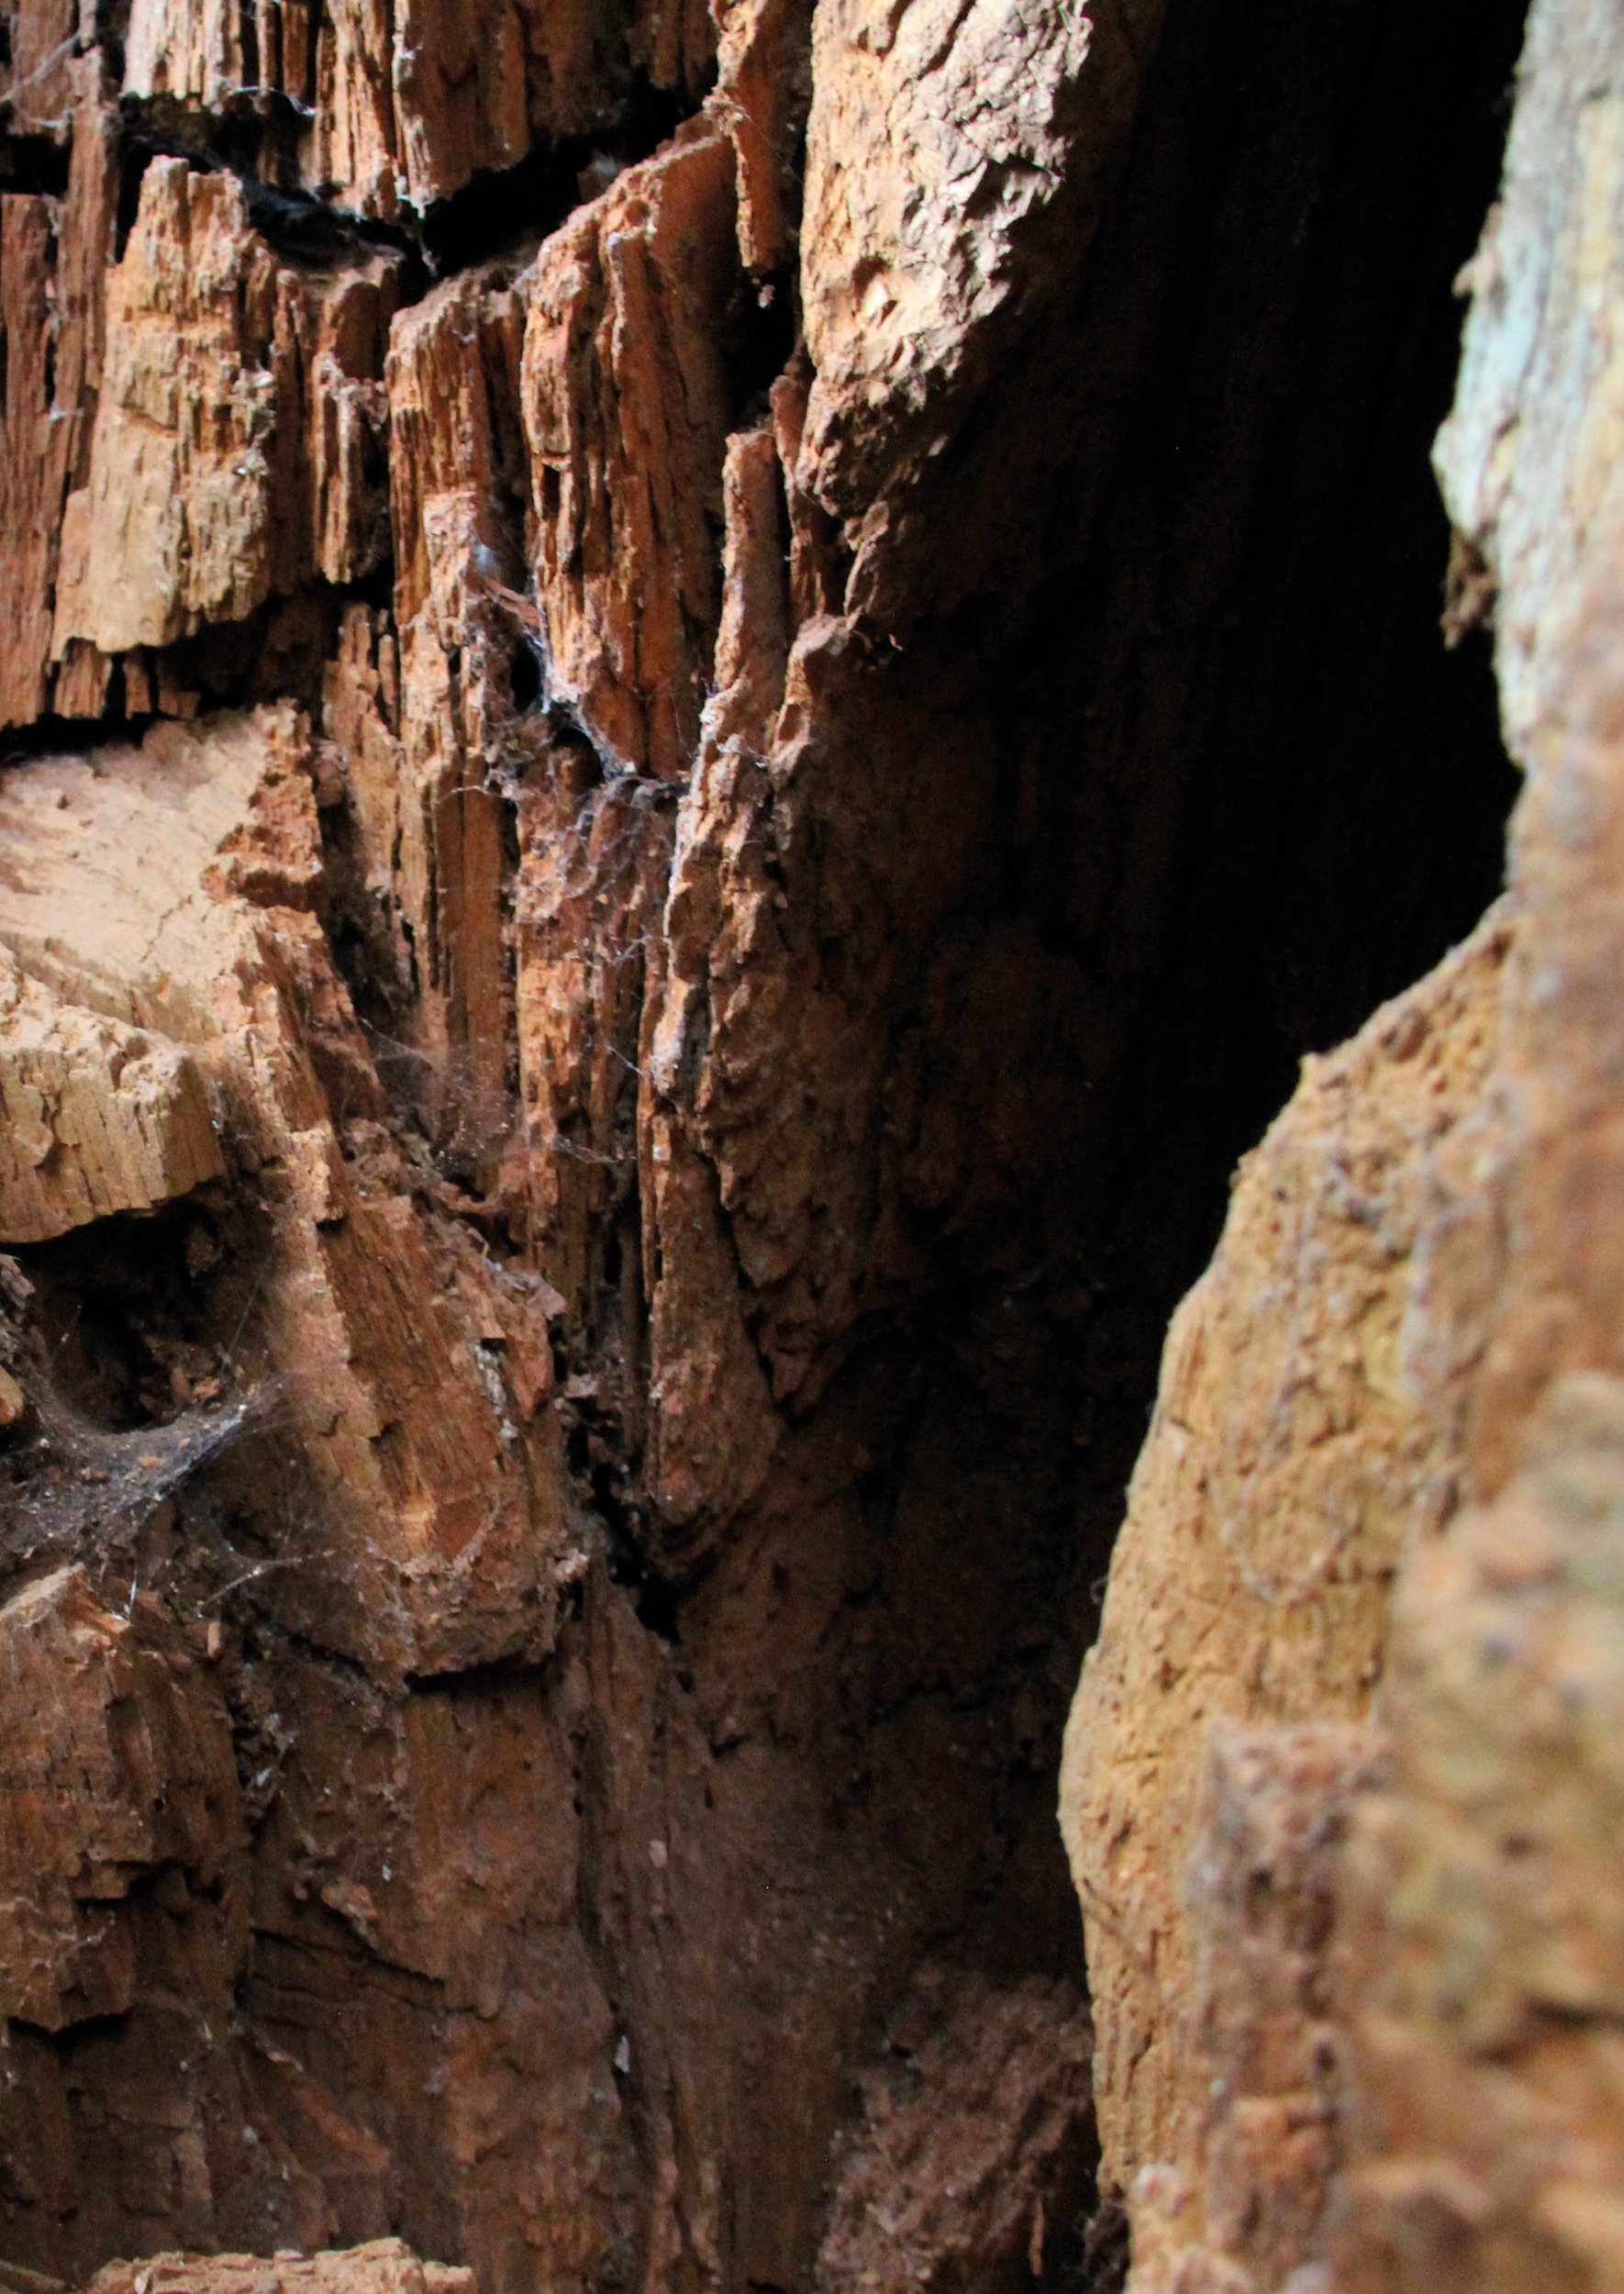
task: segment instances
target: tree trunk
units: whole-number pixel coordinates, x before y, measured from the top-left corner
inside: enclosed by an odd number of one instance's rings
[[[1621,0],[407,0],[11,1],[0,156],[0,2286],[104,2275],[101,2294],[1090,2294],[1132,2275],[1137,2294],[1357,2294],[1624,2284],[1624,2112],[1611,2054],[1624,1975],[1618,984],[1624,252]]]

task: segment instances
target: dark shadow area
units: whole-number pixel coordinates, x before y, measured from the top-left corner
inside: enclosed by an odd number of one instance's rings
[[[961,1194],[953,1260],[1043,1268],[1029,1295],[1069,1316],[1085,1446],[1083,1587],[1098,1581],[1151,1401],[1166,1318],[1217,1242],[1233,1165],[1290,1095],[1302,1054],[1338,1043],[1468,931],[1501,886],[1505,824],[1518,780],[1502,747],[1487,638],[1447,651],[1440,631],[1450,536],[1429,457],[1452,394],[1463,307],[1452,290],[1495,193],[1524,9],[1513,0],[1414,13],[1374,0],[1305,14],[1286,4],[1251,7],[1238,23],[1193,0],[1174,7],[1116,212],[1066,317],[1032,347],[996,427],[1062,415],[1076,446],[1069,470],[1009,487],[1011,528],[1046,571],[1038,586],[994,601],[1002,634],[975,674],[1009,696],[997,904],[962,924],[961,977],[1000,967],[999,1032],[1024,1004],[1060,1075],[1043,1154],[1014,1199],[967,1221]],[[940,644],[944,662],[977,641],[962,627]]]
[[[299,182],[299,153],[306,121],[284,95],[244,90],[214,111],[167,95],[121,98],[116,251],[121,254],[136,217],[144,170],[158,156],[180,157],[199,173],[232,173],[241,184],[251,224],[282,256],[319,268],[340,266],[382,248],[403,254],[402,301],[416,301],[434,281],[473,266],[528,239],[539,241],[627,167],[653,154],[696,108],[695,100],[640,79],[595,133],[540,140],[512,168],[484,172],[419,217],[408,207],[397,224],[350,213]],[[57,169],[61,182],[17,186],[65,189],[67,153],[42,138],[0,138],[0,167]]]
[[[1450,532],[1429,465],[1430,444],[1452,398],[1463,307],[1452,288],[1495,194],[1523,8],[1443,6],[1420,25],[1410,13],[1358,0],[1308,17],[1287,6],[1250,10],[1241,33],[1176,9],[1161,82],[1193,169],[1175,196],[1199,262],[1157,268],[1171,282],[1107,529],[1113,540],[1098,600],[1108,678],[1080,701],[1140,789],[1167,788],[1166,808],[1130,837],[1118,864],[1153,868],[1162,894],[1153,931],[1129,949],[1155,1019],[1122,1130],[1140,1170],[1126,1177],[1146,1227],[1181,1169],[1225,1171],[1289,1094],[1300,1055],[1339,1042],[1470,929],[1500,885],[1504,827],[1517,782],[1500,742],[1489,645],[1481,635],[1450,652],[1440,636]],[[1118,260],[1133,262],[1136,209],[1168,212],[1141,149]],[[1205,1256],[1222,1201],[1217,1194],[1194,1264]]]
[[[148,1214],[127,1213],[94,1221],[47,1242],[15,1249],[14,1256],[33,1289],[31,1322],[37,1336],[39,1366],[64,1405],[86,1422],[111,1432],[166,1424],[187,1409],[233,1395],[239,1382],[236,1362],[219,1342],[220,1331],[243,1331],[264,1277],[262,1225],[250,1208],[214,1184],[181,1202]]]
[[[888,759],[894,785],[854,830],[841,825],[872,771],[837,767],[818,832],[851,843],[851,924],[818,960],[855,983],[902,937],[915,951],[895,1024],[891,1122],[918,1288],[883,1335],[862,1336],[822,1410],[851,1413],[874,1488],[871,1591],[818,1652],[837,1675],[848,1634],[879,1638],[891,1691],[847,1698],[841,1723],[862,1748],[864,1821],[884,1834],[932,1778],[918,1831],[958,1951],[1004,1976],[1078,1970],[1078,1917],[1053,1819],[1061,1735],[1152,1403],[1167,1320],[1218,1241],[1233,1166],[1290,1096],[1302,1055],[1341,1041],[1469,930],[1500,888],[1505,822],[1518,783],[1502,747],[1487,642],[1446,650],[1440,629],[1450,537],[1429,459],[1452,393],[1463,310],[1452,287],[1495,194],[1524,8],[1451,0],[1424,17],[1389,0],[1305,11],[1283,0],[1232,13],[1175,0],[1119,190],[1099,239],[931,481],[937,560],[962,551],[990,569],[952,619],[919,624],[827,741]],[[973,819],[982,825],[971,894],[941,919],[928,876]],[[929,1681],[950,1700],[940,1740],[905,1700]],[[957,1771],[942,1748],[955,1730],[977,1749]],[[806,1529],[786,1509],[783,1566]]]
[[[0,194],[32,194],[60,199],[67,191],[70,153],[67,143],[47,134],[0,130]]]
[[[241,93],[216,113],[166,95],[120,98],[118,128],[118,184],[114,242],[116,257],[121,257],[138,215],[141,184],[148,166],[158,157],[179,157],[195,172],[236,175],[253,226],[279,253],[323,269],[362,259],[378,249],[395,251],[406,258],[402,282],[404,300],[419,297],[429,282],[416,233],[406,228],[349,213],[300,185],[295,173],[300,118],[286,98]]]
[[[696,106],[681,95],[641,82],[601,133],[541,143],[513,168],[484,173],[428,211],[421,227],[421,244],[434,276],[443,277],[482,262],[528,233],[541,237],[557,228],[578,205],[600,193],[627,167],[651,155]]]

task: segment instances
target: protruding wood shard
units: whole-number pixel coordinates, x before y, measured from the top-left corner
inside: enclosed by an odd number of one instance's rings
[[[0,589],[0,725],[26,725],[47,711],[95,714],[100,707],[102,681],[94,660],[76,656],[52,677],[52,594],[58,578],[62,505],[70,488],[81,483],[92,397],[99,378],[104,279],[115,191],[110,109],[102,103],[98,56],[63,59],[32,92],[64,95],[74,122],[66,198],[15,194],[0,196],[0,337],[5,346],[5,389],[0,395],[0,531],[6,536],[8,570]],[[23,26],[35,12],[24,7],[14,20],[15,61],[21,62]]]
[[[719,133],[695,128],[652,160],[630,171],[546,244],[529,278],[523,368],[524,423],[532,461],[539,543],[536,578],[558,692],[572,703],[606,761],[672,781],[693,754],[719,605],[716,553],[729,390],[720,340],[736,270],[732,146]]]
[[[612,130],[640,76],[662,90],[697,91],[714,55],[715,37],[704,0],[403,0],[393,9],[382,0],[260,0],[238,9],[192,6],[185,0],[132,0],[126,50],[126,92],[137,97],[170,96],[222,108],[251,80],[310,110],[312,130],[305,158],[306,180],[334,194],[343,207],[385,218],[445,199],[480,173],[513,168],[542,139]]]
[[[53,640],[59,657],[78,639],[106,653],[168,645],[210,623],[240,621],[266,600],[318,576],[336,585],[359,580],[376,566],[389,546],[384,482],[383,346],[397,296],[398,258],[376,256],[360,272],[315,280],[283,267],[250,223],[244,192],[231,174],[194,173],[182,159],[159,159],[147,169],[131,238],[107,284],[106,355],[85,482],[67,499]]]
[[[0,948],[0,1243],[32,1243],[117,1211],[149,1209],[222,1174],[225,1166],[202,1076],[187,1052],[148,1034],[62,1002],[24,974]]]
[[[121,2261],[109,2264],[92,2280],[93,2294],[476,2294],[474,2274],[467,2268],[418,2259],[398,2238],[380,2238],[351,2248],[306,2255],[279,2254],[274,2260],[241,2254],[162,2255],[141,2266]]]

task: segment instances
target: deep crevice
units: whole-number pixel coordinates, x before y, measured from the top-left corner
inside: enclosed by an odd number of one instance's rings
[[[749,429],[768,418],[770,388],[789,365],[796,346],[798,328],[798,279],[787,266],[770,275],[741,274],[737,282],[724,324],[722,350],[732,396],[730,429]]]
[[[30,763],[45,757],[85,753],[106,745],[110,738],[138,740],[152,719],[147,716],[134,719],[67,717],[49,713],[0,737],[0,773],[26,768]]]
[[[326,268],[364,259],[376,251],[393,251],[404,257],[403,301],[417,299],[428,283],[418,236],[408,228],[350,213],[298,184],[294,143],[297,122],[291,106],[270,99],[258,106],[245,101],[218,112],[205,112],[165,97],[126,96],[120,101],[115,257],[122,257],[139,209],[141,184],[149,166],[157,157],[178,157],[197,173],[232,174],[241,186],[250,221],[269,244],[288,260]]]
[[[910,946],[911,983],[897,993],[895,1069],[919,1080],[905,1209],[924,1272],[900,1330],[856,1342],[818,1411],[872,1407],[890,1426],[864,1442],[890,1464],[898,1586],[883,1629],[895,1664],[984,1650],[992,1615],[1050,1620],[1042,1646],[979,1687],[996,1736],[1025,1699],[1042,1714],[999,1873],[962,1899],[960,1945],[998,1965],[1074,1966],[1077,1913],[1051,1821],[1060,1733],[1151,1406],[1169,1315],[1216,1243],[1235,1163],[1290,1095],[1301,1054],[1341,1040],[1469,930],[1499,888],[1505,819],[1518,783],[1503,752],[1485,643],[1446,651],[1439,626],[1450,540],[1428,458],[1452,387],[1462,312],[1452,287],[1494,194],[1522,5],[1450,6],[1426,25],[1381,0],[1308,16],[1279,0],[1237,26],[1202,0],[1174,1],[1125,181],[1094,251],[932,480],[933,552],[991,569],[960,613],[917,626],[826,741],[863,740],[902,776],[893,813],[842,785],[809,819],[840,869],[841,928],[818,944],[823,974],[856,998],[865,969],[895,960],[895,871],[860,840],[929,855],[963,817],[987,823],[967,893]],[[893,1418],[899,1344],[915,1361],[918,1398]],[[873,1709],[873,1805],[895,1793]]]
[[[603,191],[623,169],[652,155],[696,109],[693,102],[643,82],[627,101],[616,121],[599,133],[542,142],[512,168],[484,173],[425,213],[420,228],[421,245],[435,276],[443,277],[475,266],[529,236],[545,237],[562,224],[575,208]]]
[[[0,131],[0,194],[26,194],[61,199],[67,192],[71,153],[68,142],[45,133]]]
[[[138,210],[141,180],[154,157],[177,157],[200,173],[229,172],[242,185],[250,222],[267,241],[287,259],[325,268],[387,250],[406,258],[402,301],[418,300],[428,284],[550,233],[626,168],[654,154],[696,110],[695,102],[642,81],[599,132],[541,141],[511,168],[484,172],[417,217],[408,209],[398,223],[353,214],[298,181],[298,148],[303,128],[296,107],[282,96],[239,97],[215,112],[169,97],[124,96],[120,103],[120,167],[115,250],[121,256]],[[61,190],[66,187],[67,150],[36,137],[13,142],[42,145],[39,165],[60,163]]]

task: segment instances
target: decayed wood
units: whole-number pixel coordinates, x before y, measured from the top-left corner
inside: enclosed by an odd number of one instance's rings
[[[187,1053],[110,1019],[65,1005],[23,975],[9,958],[0,958],[0,1243],[31,1243],[123,1209],[146,1210],[224,1173],[225,1164],[201,1074]]]
[[[382,495],[383,350],[397,294],[397,264],[385,258],[313,288],[277,264],[249,222],[243,190],[229,173],[196,174],[180,159],[157,159],[144,174],[136,227],[107,285],[105,356],[86,481],[66,502],[53,635],[59,657],[78,639],[109,653],[168,645],[208,622],[240,621],[270,596],[312,580],[350,583],[373,570],[388,542]]]
[[[282,2254],[273,2261],[247,2255],[161,2255],[146,2266],[123,2261],[107,2265],[92,2281],[97,2294],[248,2294],[260,2288],[267,2294],[472,2294],[472,2273],[455,2266],[419,2259],[397,2238],[373,2240],[351,2249],[302,2255]]]
[[[734,275],[733,152],[721,134],[699,131],[628,173],[546,244],[528,281],[523,399],[538,527],[537,581],[554,680],[611,767],[676,778],[692,752],[718,607],[715,540],[729,399],[719,339]]]
[[[1540,0],[1505,205],[1479,256],[1464,381],[1440,453],[1478,607],[1497,580],[1507,723],[1532,777],[1507,905],[1305,1081],[1239,1179],[1218,1255],[1178,1318],[1072,1733],[1064,1797],[1099,2042],[1059,1964],[1076,1949],[1046,1781],[1085,1603],[1067,1591],[1077,1505],[1116,1506],[1155,1341],[1100,1274],[1160,1012],[1196,773],[1179,697],[1225,674],[1220,633],[1274,527],[1240,510],[1185,582],[1176,467],[1151,488],[1167,552],[1140,556],[1113,453],[1162,394],[1170,329],[1139,268],[1184,160],[1150,137],[1164,1],[692,0],[133,1],[117,68],[94,15],[31,0],[10,12],[8,158],[56,189],[0,189],[0,718],[18,737],[0,777],[0,2241],[78,2280],[120,2250],[209,2249],[102,2271],[100,2294],[466,2294],[466,2277],[375,2233],[475,2260],[485,2292],[1055,2283],[1073,2267],[1097,2103],[1106,2186],[1131,2186],[1139,2294],[1341,2273],[1350,2290],[1430,2283],[1418,2223],[1447,2220],[1459,2267],[1577,2285],[1615,2262],[1612,1927],[1565,1901],[1546,1953],[1531,1905],[1616,1894],[1607,1762],[1502,1714],[1457,1622],[1508,1638],[1530,1712],[1571,1677],[1606,1710],[1615,1405],[1616,1078],[1618,0]],[[1438,1972],[1442,1946],[1481,1949],[1497,2023],[1462,2021]],[[1511,1814],[1548,1799],[1528,1889],[1506,1870]],[[1090,603],[1118,545],[1143,646]],[[1216,489],[1274,440],[1269,408],[1213,451]],[[1294,156],[1281,171],[1313,246],[1327,185]],[[1096,1403],[1133,1430],[1091,1467]]]
[[[126,46],[126,91],[134,95],[190,97],[217,108],[245,89],[277,92],[309,106],[312,121],[307,179],[347,209],[389,218],[407,204],[421,211],[484,172],[513,167],[543,138],[578,137],[612,128],[640,70],[661,89],[695,89],[715,50],[708,13],[694,0],[656,7],[647,0],[570,0],[562,6],[509,0],[494,6],[408,5],[395,17],[373,0],[348,0],[324,10],[306,0],[261,0],[246,15],[184,0],[134,0]]]
[[[101,1607],[83,1572],[69,1565],[39,1580],[0,1608],[0,1651],[9,1694],[33,1715],[30,1728],[10,1732],[0,1757],[0,1867],[6,1884],[0,1926],[6,2014],[49,2029],[128,2009],[136,1991],[137,1973],[130,1932],[102,1911],[164,1864],[187,1869],[204,1888],[217,1884],[241,1839],[241,1807],[227,1714],[216,1684],[192,1662],[172,1624],[150,1605],[139,1616],[120,1617]],[[245,1905],[239,1894],[231,1908],[236,1948],[246,1944]]]
[[[375,1076],[309,901],[321,864],[305,727],[287,707],[188,729],[159,727],[140,750],[103,751],[95,763],[38,762],[0,793],[9,882],[0,888],[0,946],[61,996],[101,1012],[112,1051],[146,1030],[172,1041],[166,1195],[220,1168],[183,1128],[206,1090],[233,1169],[254,1171],[270,1226],[255,1342],[262,1374],[279,1391],[323,1496],[311,1535],[328,1558],[299,1596],[322,1605],[324,1634],[389,1672],[539,1649],[550,1641],[570,1520],[551,1420],[537,1409],[551,1380],[543,1313],[522,1286],[505,1285],[459,1234],[427,1234],[411,1209],[408,1172],[374,1120],[382,1104]],[[342,1152],[328,1092],[368,1147]],[[132,1123],[114,1092],[106,1097],[103,1128]],[[60,1128],[70,1141],[90,1128],[70,1103]],[[498,1366],[512,1353],[511,1387]]]
[[[64,96],[73,126],[67,199],[60,205],[42,196],[10,195],[0,203],[0,327],[5,341],[6,386],[0,413],[0,516],[12,540],[0,610],[0,725],[26,726],[54,707],[65,714],[99,714],[106,667],[81,644],[52,675],[53,596],[58,583],[65,496],[81,481],[102,361],[104,281],[115,197],[110,111],[102,99],[98,60],[91,56],[63,61]]]

